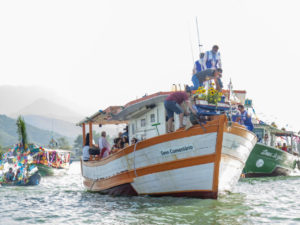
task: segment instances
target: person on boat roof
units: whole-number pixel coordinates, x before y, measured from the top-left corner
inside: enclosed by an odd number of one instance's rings
[[[199,87],[204,85],[203,83],[208,80],[214,80],[216,85],[216,89],[219,91],[221,91],[223,87],[223,84],[221,80],[222,74],[222,69],[208,69],[197,73],[192,76],[192,81],[194,85],[194,86],[190,88],[193,90],[197,90]]]
[[[219,48],[217,45],[215,45],[211,48],[213,49],[210,51],[205,52],[203,59],[203,66],[204,70],[209,69],[215,69],[222,68],[220,54],[220,52],[218,52]]]
[[[111,147],[109,143],[106,138],[106,132],[104,131],[102,131],[101,136],[99,139],[99,144],[100,154],[100,158],[104,158],[108,156],[109,155],[111,151]]]
[[[9,170],[6,174],[5,179],[6,177],[6,181],[11,182],[15,179],[14,178],[15,175],[12,168],[9,168]]]
[[[190,110],[195,114],[197,114],[197,113],[193,107],[190,100],[191,95],[191,91],[189,87],[187,85],[185,92],[179,91],[180,92],[175,92],[171,94],[165,99],[164,104],[167,114],[168,118],[167,125],[167,132],[172,132],[172,125],[174,117],[174,113],[179,114],[179,118],[180,128],[183,127],[183,121],[184,111],[182,107],[180,105],[185,102],[186,102]]]
[[[249,116],[246,110],[245,110],[243,105],[239,105],[238,108],[239,112],[240,110],[240,115],[237,117],[236,122],[237,122],[242,125],[246,126],[246,128],[250,131],[251,131],[255,128],[254,127],[252,123],[252,120],[250,114]]]

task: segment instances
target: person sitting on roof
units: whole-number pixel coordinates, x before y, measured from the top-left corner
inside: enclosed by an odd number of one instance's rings
[[[12,168],[9,168],[9,170],[6,174],[5,177],[7,182],[12,182],[14,179],[15,174],[14,173]]]
[[[192,94],[190,88],[189,89],[187,85],[185,92],[179,91],[180,92],[175,92],[171,94],[165,99],[164,104],[165,108],[167,112],[168,119],[167,124],[167,132],[172,132],[172,125],[174,117],[174,113],[179,114],[179,118],[180,128],[183,127],[183,121],[184,111],[182,107],[180,105],[185,102],[187,103],[190,110],[195,114],[197,114],[196,110],[193,107],[190,100],[191,94]]]
[[[194,86],[190,88],[193,90],[197,90],[199,87],[204,85],[203,83],[206,81],[210,80],[214,80],[216,85],[216,89],[219,91],[221,91],[223,87],[223,84],[221,80],[222,74],[222,69],[206,69],[208,70],[201,71],[197,73],[195,73],[192,77],[192,81],[194,85]]]
[[[236,122],[237,122],[242,125],[246,126],[246,128],[250,131],[251,131],[255,128],[254,127],[252,123],[252,120],[250,114],[249,116],[246,110],[245,110],[243,105],[239,105],[238,108],[239,112],[240,110],[240,115],[237,117]]]
[[[110,154],[111,150],[110,144],[108,142],[106,138],[106,132],[104,131],[102,131],[101,136],[99,139],[99,148],[101,153],[100,154],[100,158],[104,158],[108,156]]]

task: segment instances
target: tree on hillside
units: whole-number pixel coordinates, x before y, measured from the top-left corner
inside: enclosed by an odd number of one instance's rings
[[[68,141],[65,137],[62,137],[57,140],[58,144],[58,147],[61,149],[65,149],[70,150],[71,148],[71,147]]]
[[[19,137],[19,141],[20,141],[24,149],[28,148],[27,147],[28,140],[27,138],[26,125],[24,119],[20,116],[19,116],[16,123],[18,129],[17,132]]]
[[[83,145],[83,139],[82,135],[78,135],[75,140],[73,145],[75,149],[81,149]]]

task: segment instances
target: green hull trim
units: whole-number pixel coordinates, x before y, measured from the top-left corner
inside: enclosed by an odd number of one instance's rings
[[[42,177],[43,176],[53,176],[54,174],[54,168],[41,164],[36,164],[36,165],[38,168],[38,170]]]
[[[299,157],[293,155],[287,152],[281,150],[258,142],[254,147],[247,160],[243,172],[246,177],[255,177],[268,176],[289,175],[297,166],[297,162],[299,161]]]

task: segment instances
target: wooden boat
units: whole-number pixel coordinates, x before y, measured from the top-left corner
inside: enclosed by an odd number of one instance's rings
[[[83,179],[83,183],[87,190],[114,195],[140,195],[163,196],[180,196],[206,198],[217,198],[219,194],[232,191],[238,180],[247,159],[256,141],[256,135],[237,123],[230,122],[225,115],[215,116],[213,120],[203,124],[194,125],[188,129],[178,129],[172,133],[166,133],[165,111],[163,101],[169,93],[160,92],[128,103],[123,109],[115,107],[116,117],[111,112],[111,108],[97,113],[87,119],[79,123],[83,129],[83,137],[85,137],[85,124],[88,123],[91,134],[93,124],[119,123],[124,122],[128,123],[129,137],[137,137],[140,141],[116,152],[103,159],[90,161],[81,161],[81,168]],[[178,128],[178,117],[175,116],[175,128]]]
[[[300,160],[299,155],[299,145],[296,143],[299,142],[299,137],[294,132],[279,130],[271,126],[267,125],[260,125],[256,124],[254,130],[259,138],[259,142],[256,144],[247,161],[243,172],[245,175],[245,177],[254,177],[277,176],[287,176],[291,174],[294,170],[300,169],[299,164]],[[285,151],[278,147],[278,141],[281,142],[281,141],[288,142],[287,151]]]

